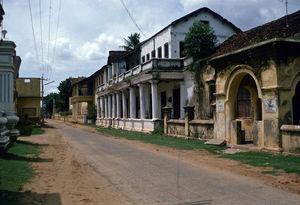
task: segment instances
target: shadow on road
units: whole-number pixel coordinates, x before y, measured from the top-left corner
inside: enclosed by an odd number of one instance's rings
[[[60,196],[58,193],[45,194],[41,194],[33,192],[28,191],[26,192],[15,192],[3,190],[0,190],[0,204],[3,205],[14,205],[33,204],[38,204],[49,205],[51,204],[60,205],[62,204]]]
[[[30,157],[26,157],[13,154],[9,153],[3,153],[1,157],[2,159],[7,160],[23,161],[30,162],[51,162],[54,160],[51,158],[46,158]]]
[[[208,205],[212,204],[212,200],[203,200],[202,201],[188,202],[181,203],[179,204],[175,204],[178,205]]]

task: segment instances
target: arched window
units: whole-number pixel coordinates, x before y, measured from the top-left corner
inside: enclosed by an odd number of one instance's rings
[[[296,125],[300,125],[300,82],[298,82],[298,83],[295,90],[295,94],[293,98],[293,124]]]
[[[250,118],[251,116],[251,96],[249,90],[243,87],[240,87],[238,91],[237,100],[237,118]]]

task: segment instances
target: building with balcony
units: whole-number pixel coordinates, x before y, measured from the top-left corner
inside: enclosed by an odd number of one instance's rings
[[[219,43],[221,43],[232,35],[242,31],[231,23],[216,13],[207,8],[201,8],[173,22],[151,37],[137,46],[133,51],[127,52],[110,51],[109,56],[108,63],[99,70],[95,76],[97,112],[97,125],[140,131],[152,131],[159,126],[163,117],[163,107],[167,106],[172,108],[170,117],[180,124],[185,123],[181,121],[185,116],[184,106],[193,103],[195,86],[193,74],[186,67],[190,61],[185,60],[182,52],[184,47],[184,39],[189,30],[190,26],[196,21],[201,21],[213,28],[217,37]]]

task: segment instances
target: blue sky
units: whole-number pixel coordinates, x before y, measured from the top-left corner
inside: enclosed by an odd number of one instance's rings
[[[61,0],[61,12],[59,12],[59,0],[52,0],[51,4],[50,33],[49,30],[49,6],[50,0],[41,0],[41,13],[42,27],[40,27],[40,19],[39,0],[30,0],[32,13],[33,23],[36,41],[37,53],[35,50],[31,24],[28,0],[4,0],[3,6],[6,13],[4,17],[4,28],[8,31],[7,38],[15,42],[17,46],[17,55],[21,56],[22,60],[20,71],[20,77],[39,77],[43,74],[52,81],[53,79],[55,82],[46,86],[46,94],[57,91],[58,84],[63,80],[69,77],[88,76],[106,64],[107,56],[109,50],[120,50],[119,45],[123,44],[123,39],[132,33],[139,32],[129,17],[122,5],[121,0]],[[181,17],[196,9],[203,7],[208,7],[222,16],[243,30],[247,30],[257,26],[279,18],[285,15],[285,0],[248,0],[246,1],[236,0],[128,0],[123,0],[145,35],[149,37],[176,19]],[[289,0],[288,9],[290,14],[300,9],[300,0]],[[49,53],[48,52],[48,46],[49,32],[50,34]],[[142,40],[147,39],[142,34]],[[58,16],[60,20],[58,25]]]

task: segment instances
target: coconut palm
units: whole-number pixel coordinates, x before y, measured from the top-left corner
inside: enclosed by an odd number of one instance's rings
[[[140,42],[140,34],[138,33],[135,33],[131,34],[131,35],[127,37],[127,39],[124,38],[124,45],[121,45],[120,47],[127,51],[130,51],[134,49]]]

